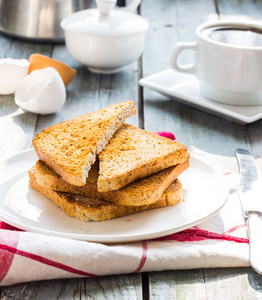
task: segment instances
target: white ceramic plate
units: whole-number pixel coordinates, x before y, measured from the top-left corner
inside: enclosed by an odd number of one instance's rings
[[[236,106],[223,104],[209,100],[201,95],[199,92],[198,80],[192,75],[177,72],[170,69],[144,78],[139,81],[140,85],[149,88],[167,96],[178,102],[183,103],[202,110],[238,123],[243,124],[251,123],[262,118],[262,106]]]
[[[0,186],[0,219],[14,226],[28,231],[57,236],[89,241],[102,242],[128,242],[155,238],[177,232],[193,226],[214,214],[224,205],[228,196],[228,189],[224,182],[223,177],[219,174],[210,166],[203,161],[197,158],[192,155],[190,168],[183,173],[179,178],[183,185],[183,201],[173,207],[167,207],[138,213],[110,220],[97,222],[85,222],[69,217],[49,199],[31,188],[28,183],[28,179],[27,170],[33,166],[37,159],[33,149],[30,149],[19,153],[7,159],[0,164],[0,177],[3,182]]]

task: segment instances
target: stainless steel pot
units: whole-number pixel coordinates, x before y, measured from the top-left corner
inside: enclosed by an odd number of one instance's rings
[[[92,0],[0,0],[0,31],[13,36],[36,41],[43,41],[64,42],[64,32],[60,25],[61,20],[74,12],[88,8],[91,6]]]

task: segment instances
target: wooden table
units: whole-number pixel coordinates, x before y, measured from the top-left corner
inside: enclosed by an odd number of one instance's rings
[[[55,114],[43,116],[22,111],[14,103],[13,95],[0,97],[0,154],[2,159],[32,146],[32,139],[37,132],[50,125],[114,103],[130,99],[134,100],[138,109],[137,115],[129,119],[130,123],[151,131],[172,131],[180,142],[188,146],[190,150],[197,149],[202,152],[204,158],[219,170],[229,169],[238,172],[234,151],[238,147],[243,147],[252,151],[262,172],[262,120],[246,125],[241,125],[171,100],[153,91],[139,87],[138,82],[140,78],[169,68],[169,59],[176,41],[194,41],[194,31],[197,25],[210,19],[242,17],[262,20],[262,1],[248,0],[143,0],[138,12],[150,22],[150,27],[147,33],[144,53],[140,60],[133,63],[115,75],[98,75],[89,72],[86,67],[79,65],[69,54],[64,45],[46,44],[25,42],[2,35],[0,39],[0,57],[27,58],[33,53],[41,53],[62,61],[77,69],[77,75],[74,80],[67,88],[67,101],[62,110]],[[168,271],[105,277],[46,281],[25,283],[0,288],[0,299],[126,299],[262,299],[262,277],[248,267],[246,268],[233,268]]]

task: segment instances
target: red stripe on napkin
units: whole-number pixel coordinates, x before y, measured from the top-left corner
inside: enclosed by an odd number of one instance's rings
[[[10,232],[6,231],[0,235],[0,281],[1,283],[7,274],[11,266],[15,255],[12,253],[6,251],[1,247],[5,247],[7,244],[13,246],[11,247],[16,247],[18,243],[19,239],[19,234],[17,235],[10,234]]]
[[[76,269],[71,267],[57,262],[41,256],[31,253],[24,251],[16,249],[18,248],[8,246],[6,245],[0,244],[0,250],[2,250],[6,251],[15,255],[19,255],[25,257],[39,262],[68,272],[71,273],[84,276],[96,277],[97,275],[79,270]]]
[[[21,230],[8,224],[4,222],[0,222],[0,229],[10,230],[15,231],[21,231]]]
[[[223,233],[226,234],[230,234],[240,228],[242,228],[246,227],[246,224],[240,224],[242,225],[235,226],[227,231]]]
[[[136,273],[141,271],[145,264],[147,257],[147,250],[148,248],[147,243],[146,241],[142,241],[142,255],[141,260],[138,267],[133,273]]]
[[[239,243],[249,243],[249,240],[246,238],[242,238],[230,235],[225,233],[221,234],[204,230],[198,229],[188,229],[181,232],[162,237],[153,240],[162,241],[173,240],[183,242],[192,241],[192,242],[204,240],[209,239],[216,239],[220,240],[231,241]]]

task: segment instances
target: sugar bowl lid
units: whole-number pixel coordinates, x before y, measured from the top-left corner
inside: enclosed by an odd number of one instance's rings
[[[135,34],[145,32],[148,28],[148,22],[142,17],[134,13],[129,12],[133,9],[134,11],[141,1],[142,0],[133,0],[127,8],[114,9],[117,0],[96,0],[97,5],[97,9],[88,9],[77,12],[63,19],[61,23],[61,27],[66,31],[95,35],[108,36],[122,36]]]

